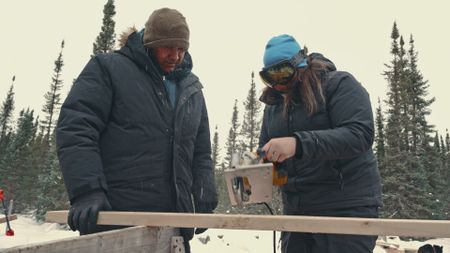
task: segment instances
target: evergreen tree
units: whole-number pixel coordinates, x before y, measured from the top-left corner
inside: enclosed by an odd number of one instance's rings
[[[32,153],[31,143],[35,137],[37,127],[34,122],[33,111],[28,110],[22,110],[18,119],[17,130],[13,136],[11,141],[8,146],[5,158],[0,162],[6,170],[5,174],[8,175],[8,179],[10,187],[8,190],[12,195],[15,200],[14,211],[19,212],[32,208],[32,204],[36,197],[36,191],[37,187],[36,180],[37,175],[36,166],[31,159],[33,154]]]
[[[400,152],[400,147],[398,139],[400,135],[401,131],[401,126],[400,122],[401,114],[400,91],[400,72],[398,52],[399,52],[399,47],[398,43],[399,33],[395,22],[393,28],[391,35],[392,42],[391,49],[392,58],[390,65],[385,66],[389,69],[383,73],[388,83],[389,90],[387,94],[388,97],[386,102],[388,106],[388,114],[386,128],[386,143],[390,150]]]
[[[0,110],[0,152],[1,150],[2,143],[6,143],[6,138],[8,134],[11,130],[12,117],[14,109],[14,90],[13,92],[14,86],[15,76],[13,76],[12,81],[12,85],[11,85],[4,102],[3,102],[1,107]]]
[[[446,160],[447,148],[446,146],[442,135],[440,135],[440,148],[441,146],[440,153],[443,161],[445,161]]]
[[[427,192],[422,193],[428,196],[421,204],[425,206],[432,212],[430,218],[441,218],[445,217],[443,208],[446,204],[447,195],[446,178],[442,177],[447,163],[446,155],[444,154],[442,149],[445,144],[442,138],[439,144],[439,138],[436,136],[434,148],[430,147],[431,140],[430,136],[434,131],[434,126],[429,124],[426,118],[431,112],[430,106],[435,101],[434,97],[428,99],[428,94],[429,85],[420,72],[417,65],[418,59],[418,53],[415,49],[413,36],[411,34],[409,42],[410,47],[408,51],[408,82],[409,86],[407,91],[410,102],[409,109],[411,132],[411,152],[413,156],[418,156],[424,170],[422,174],[422,179],[427,178],[428,186],[422,186]]]
[[[243,142],[242,149],[253,152],[256,148],[258,144],[259,139],[261,118],[260,117],[261,105],[257,97],[256,90],[256,86],[254,80],[254,72],[252,72],[251,77],[251,82],[246,101],[244,103],[245,112],[244,113],[244,120],[242,126],[242,130]]]
[[[409,114],[411,118],[411,150],[414,155],[419,155],[424,152],[419,149],[429,144],[426,137],[433,133],[433,126],[429,125],[426,118],[430,113],[430,106],[435,100],[435,98],[427,99],[429,86],[427,81],[425,81],[417,66],[418,54],[415,49],[413,36],[411,34],[409,43],[410,47],[408,53],[409,60],[408,63],[408,82],[409,86],[406,94],[410,101]]]
[[[212,146],[212,156],[213,168],[215,169],[219,168],[218,167],[220,152],[219,139],[218,132],[218,128],[216,125],[215,129]]]
[[[9,176],[7,177],[1,176],[2,175],[9,175],[9,169],[8,170],[9,159],[12,155],[11,152],[14,151],[7,147],[9,147],[12,136],[12,125],[11,127],[12,120],[12,116],[14,108],[14,95],[13,88],[15,79],[14,75],[12,81],[13,82],[9,90],[5,99],[0,108],[0,183],[0,188],[4,189],[11,193],[10,188]]]
[[[375,149],[377,157],[378,162],[380,167],[384,166],[385,154],[385,145],[384,124],[384,118],[382,110],[380,98],[378,98],[378,106],[376,112],[376,133],[375,137],[376,147]]]
[[[231,126],[229,132],[226,144],[226,150],[225,165],[229,167],[231,164],[231,159],[233,154],[239,152],[238,142],[239,138],[239,129],[238,114],[237,99],[236,99],[234,104],[231,122]]]
[[[410,89],[410,79],[408,67],[409,62],[406,58],[406,52],[404,48],[404,42],[398,31],[396,23],[395,22],[391,34],[392,44],[391,49],[392,59],[389,65],[385,64],[388,70],[384,72],[387,81],[389,89],[386,102],[388,107],[387,114],[387,121],[385,133],[385,157],[384,161],[379,161],[381,165],[380,170],[383,180],[383,200],[385,204],[381,211],[381,215],[387,217],[412,218],[427,217],[431,217],[431,204],[428,200],[427,193],[428,185],[422,181],[425,176],[425,168],[424,163],[420,156],[410,152],[411,148],[410,144],[411,134],[413,128],[410,117],[411,108]],[[420,184],[422,187],[415,187]]]
[[[444,219],[450,220],[450,187],[448,187],[450,184],[450,138],[449,133],[447,128],[446,133],[446,154],[447,166],[443,168],[443,173],[442,177],[444,180],[444,187],[443,192],[446,197],[443,200],[443,208],[444,206],[443,213]]]
[[[108,0],[104,6],[103,13],[104,14],[102,28],[101,26],[101,31],[97,37],[95,43],[93,43],[93,54],[95,55],[101,53],[106,53],[110,52],[114,50],[115,40],[115,22],[112,17],[116,14],[115,9],[114,0]]]
[[[37,170],[39,171],[38,182],[40,189],[37,195],[35,217],[38,220],[42,220],[47,210],[56,209],[62,209],[68,207],[67,197],[56,153],[56,146],[55,133],[54,129],[56,124],[56,119],[59,111],[60,101],[60,91],[62,87],[61,72],[64,64],[62,54],[64,46],[64,41],[61,42],[61,50],[55,64],[54,72],[50,89],[45,95],[45,104],[42,111],[45,113],[45,120],[41,121],[42,125],[41,130],[36,139],[33,146],[34,152],[38,153],[41,157],[34,157],[37,163]]]
[[[55,61],[55,65],[54,72],[50,86],[50,90],[44,96],[46,101],[44,106],[42,110],[45,114],[45,120],[41,121],[42,125],[43,124],[42,128],[44,135],[45,133],[45,138],[48,142],[56,124],[56,120],[58,113],[59,107],[61,104],[60,91],[62,87],[62,81],[61,76],[62,72],[62,68],[64,65],[62,52],[64,47],[64,39],[61,44],[61,50],[58,57]]]
[[[218,205],[215,211],[219,213],[226,213],[230,206],[226,184],[224,174],[225,167],[223,163],[219,164],[220,153],[218,129],[216,125],[213,139],[212,150],[212,158],[215,171],[215,177],[216,187],[218,194]]]
[[[447,128],[446,131],[446,139],[445,144],[446,142],[446,149],[447,147],[446,151],[448,155],[450,152],[450,136]]]
[[[400,36],[398,56],[398,66],[399,82],[398,84],[400,100],[400,122],[401,126],[400,145],[401,150],[409,152],[410,148],[410,136],[409,134],[411,130],[411,124],[409,112],[410,104],[411,104],[409,91],[410,87],[408,75],[409,74],[407,69],[408,61],[406,58],[406,51],[404,47],[405,43],[403,37],[404,36]]]
[[[443,196],[442,191],[443,187],[444,187],[442,178],[443,166],[441,158],[441,148],[439,140],[439,134],[436,132],[433,140],[429,140],[433,142],[433,146],[426,146],[425,156],[423,157],[427,171],[426,175],[423,180],[429,184],[427,185],[428,191],[428,200],[431,204],[432,214],[431,218],[438,219],[443,218],[443,212],[445,207],[442,205],[441,200],[445,200],[447,196]]]
[[[407,171],[403,164],[398,161],[404,161],[401,152],[401,146],[398,139],[402,130],[400,122],[401,116],[400,89],[400,71],[398,54],[399,50],[398,40],[400,36],[395,22],[391,34],[392,43],[391,46],[391,51],[392,59],[389,65],[386,63],[387,70],[383,73],[388,83],[388,90],[386,103],[388,107],[387,112],[387,121],[385,134],[386,136],[386,153],[385,166],[380,168],[380,173],[383,179],[383,200],[385,204],[381,211],[382,216],[395,216],[400,208],[396,204],[401,204],[398,188],[397,174]]]
[[[69,207],[68,196],[67,196],[61,171],[60,172],[58,159],[56,153],[56,147],[55,134],[52,134],[50,141],[50,147],[42,167],[40,168],[41,172],[38,178],[40,189],[37,195],[36,207],[35,216],[36,220],[40,221],[44,219],[45,213],[49,210],[55,210],[68,209]]]

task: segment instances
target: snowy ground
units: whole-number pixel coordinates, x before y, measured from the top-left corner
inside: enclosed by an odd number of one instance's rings
[[[255,252],[260,253],[273,253],[273,247],[272,243],[273,233],[268,231],[234,230],[210,229],[209,230],[193,239],[191,243],[192,252],[197,253],[208,253],[212,252],[221,253],[251,253]],[[32,243],[44,242],[58,239],[78,236],[78,233],[65,229],[65,227],[54,223],[48,223],[38,224],[29,217],[25,216],[19,216],[18,219],[11,222],[11,226],[15,233],[12,237],[5,236],[4,232],[6,228],[6,223],[0,224],[0,250],[17,246],[21,246]],[[436,244],[444,246],[444,252],[450,253],[450,239],[435,239],[425,242],[412,241],[408,242],[401,241],[396,237],[389,237],[388,242],[399,244],[402,248],[417,248],[426,243]],[[374,253],[385,253],[385,250],[377,246]],[[279,234],[277,234],[277,247],[278,245],[278,238]]]

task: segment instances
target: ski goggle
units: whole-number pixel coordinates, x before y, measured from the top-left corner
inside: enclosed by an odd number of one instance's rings
[[[290,59],[283,60],[263,68],[259,73],[262,80],[268,87],[272,88],[276,85],[287,85],[293,78],[296,72],[297,66],[300,63],[305,60],[307,52],[304,50],[300,50],[297,54]]]

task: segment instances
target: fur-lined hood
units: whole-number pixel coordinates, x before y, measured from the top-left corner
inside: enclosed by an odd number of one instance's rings
[[[129,27],[119,35],[118,41],[118,45],[120,49],[121,48],[126,45],[127,42],[130,35],[136,32],[138,32],[137,28],[134,25],[133,27]]]

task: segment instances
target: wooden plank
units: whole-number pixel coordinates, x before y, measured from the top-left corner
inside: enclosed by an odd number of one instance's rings
[[[98,224],[133,225],[180,227],[199,227],[231,229],[268,230],[300,232],[329,233],[342,234],[377,235],[390,235],[424,237],[441,237],[446,238],[450,237],[450,221],[436,220],[394,219],[358,218],[303,216],[238,215],[217,214],[163,213],[136,212],[99,212]],[[67,215],[68,211],[53,211],[47,213],[47,222],[65,223],[67,219]]]
[[[125,252],[130,253],[146,253],[150,252],[159,253],[171,253],[172,248],[171,246],[172,238],[175,237],[182,241],[182,237],[176,236],[179,230],[171,228],[161,228],[138,226],[88,235],[73,237],[42,243],[33,244],[5,249],[4,253],[77,253],[81,252],[88,253],[92,252],[99,253],[121,253]],[[182,250],[177,252],[184,252],[184,247]]]
[[[17,218],[17,216],[15,215],[10,215],[9,217],[8,215],[8,220],[10,221],[18,219]],[[0,224],[2,223],[6,223],[6,217],[0,217]]]

